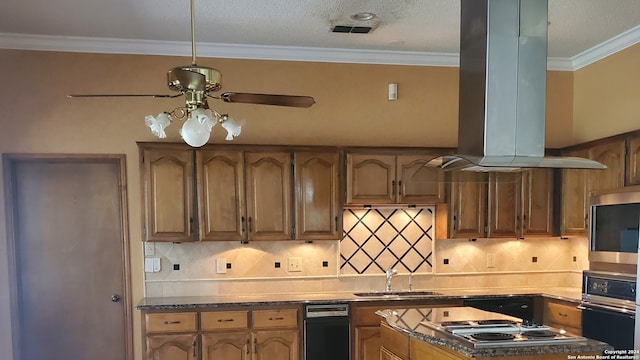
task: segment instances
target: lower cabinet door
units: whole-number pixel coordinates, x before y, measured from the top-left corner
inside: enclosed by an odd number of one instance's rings
[[[299,360],[299,336],[297,330],[284,330],[282,331],[258,331],[253,334],[254,339],[252,343],[255,360]]]
[[[379,326],[360,326],[355,328],[355,337],[354,341],[355,345],[355,360],[380,360],[380,351],[381,343],[380,330]]]
[[[198,359],[198,351],[197,334],[188,333],[190,334],[177,334],[151,335],[147,336],[147,360],[194,360]]]
[[[230,332],[226,333],[206,333],[202,335],[202,360],[249,360],[251,357],[250,334],[247,332]]]

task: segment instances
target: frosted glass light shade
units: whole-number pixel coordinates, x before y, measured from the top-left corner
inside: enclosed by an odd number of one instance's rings
[[[207,143],[209,139],[211,131],[216,122],[212,120],[214,117],[211,111],[212,110],[199,108],[192,111],[180,130],[180,134],[185,142],[192,147],[200,147]]]
[[[151,130],[153,134],[159,138],[166,138],[166,134],[164,130],[170,123],[170,118],[165,112],[158,114],[158,116],[154,118],[152,115],[147,115],[145,118],[145,123]]]
[[[242,123],[232,118],[227,115],[223,115],[223,119],[221,122],[221,126],[227,131],[227,135],[225,140],[230,141],[241,134]]]

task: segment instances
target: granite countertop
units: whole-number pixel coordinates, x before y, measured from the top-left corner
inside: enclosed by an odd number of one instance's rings
[[[589,339],[574,343],[504,347],[475,348],[470,344],[447,332],[435,329],[422,324],[423,321],[432,321],[432,317],[438,317],[437,313],[444,312],[448,314],[453,312],[472,313],[476,317],[480,314],[487,314],[487,319],[496,314],[468,307],[446,308],[439,307],[437,308],[418,307],[404,309],[382,310],[377,312],[394,330],[425,342],[445,347],[472,358],[481,357],[528,356],[555,354],[577,355],[582,354],[600,354],[606,349],[612,348],[605,343]]]
[[[410,291],[402,295],[385,295],[384,292],[375,293],[371,296],[356,296],[357,291],[310,293],[251,294],[241,294],[209,296],[152,297],[143,298],[135,308],[139,310],[203,309],[233,306],[243,306],[293,304],[320,303],[383,301],[400,301],[426,299],[435,300],[451,300],[484,297],[525,296],[544,296],[566,301],[581,301],[581,289],[565,288],[515,288],[508,289],[490,288],[488,289],[435,289],[436,295],[414,295],[425,290],[414,290],[412,295]]]

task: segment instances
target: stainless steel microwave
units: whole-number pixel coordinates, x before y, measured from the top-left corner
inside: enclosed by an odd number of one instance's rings
[[[638,251],[640,235],[639,229],[640,225],[640,187],[627,187],[619,190],[594,194],[590,198],[590,219],[589,236],[590,248],[589,257],[590,261],[625,264],[638,264]]]

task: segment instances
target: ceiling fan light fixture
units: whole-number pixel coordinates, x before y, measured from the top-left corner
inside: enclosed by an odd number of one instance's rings
[[[151,115],[147,115],[145,118],[145,123],[151,130],[153,134],[159,138],[166,138],[166,134],[164,130],[171,122],[170,118],[168,114],[163,112],[154,117]]]
[[[234,119],[229,117],[228,114],[222,114],[219,121],[222,127],[227,131],[227,135],[225,140],[230,141],[236,137],[240,135],[242,127],[242,123]]]
[[[198,108],[190,112],[188,118],[184,123],[180,131],[180,135],[187,144],[193,147],[200,147],[204,145],[208,142],[212,130],[216,123],[217,119],[209,109]]]

